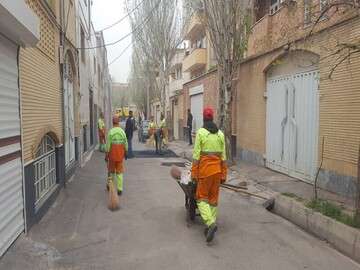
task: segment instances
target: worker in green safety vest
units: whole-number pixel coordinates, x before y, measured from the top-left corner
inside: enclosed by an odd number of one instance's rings
[[[105,125],[104,116],[102,112],[100,115],[100,118],[98,120],[98,128],[99,144],[99,149],[101,152],[105,152],[106,142],[106,129]]]
[[[212,108],[205,108],[203,114],[204,126],[197,131],[193,153],[193,160],[191,173],[192,177],[197,183],[196,194],[195,196],[200,214],[206,226],[205,231],[206,241],[210,243],[213,239],[217,230],[217,224],[216,224],[218,209],[217,210],[219,196],[220,184],[226,181],[227,172],[225,142],[225,137],[222,131],[221,132],[213,121],[214,112],[213,112]]]
[[[128,144],[126,135],[123,129],[119,125],[119,117],[115,115],[113,118],[113,128],[109,132],[107,137],[106,152],[106,159],[108,163],[108,173],[109,177],[112,173],[114,179],[117,181],[117,186],[118,196],[122,195],[123,189],[123,177],[124,167],[123,162],[126,157],[128,149]],[[108,189],[108,182],[107,187]]]

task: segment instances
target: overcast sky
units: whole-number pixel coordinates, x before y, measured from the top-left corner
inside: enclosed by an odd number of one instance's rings
[[[92,17],[95,29],[96,31],[100,30],[114,23],[126,15],[124,0],[93,0]],[[130,70],[131,46],[119,59],[110,66],[110,72],[115,82],[127,82],[128,77]],[[105,31],[104,30],[105,43],[113,42],[128,34],[131,30],[130,24],[128,18],[119,24]],[[109,64],[114,59],[121,54],[121,53],[131,42],[131,35],[128,38],[112,46],[107,46]]]

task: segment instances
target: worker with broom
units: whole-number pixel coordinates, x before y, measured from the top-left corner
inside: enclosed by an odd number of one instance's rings
[[[108,171],[109,177],[112,173],[113,179],[117,181],[117,192],[119,196],[122,195],[123,189],[123,177],[124,167],[123,162],[126,157],[128,149],[128,144],[126,135],[123,129],[119,125],[119,116],[114,115],[112,120],[113,124],[113,128],[108,132],[106,148],[106,160],[108,163]],[[107,183],[107,187],[109,190],[109,183]]]
[[[104,117],[103,113],[101,111],[100,116],[100,118],[98,120],[98,133],[100,145],[99,148],[100,152],[105,152],[106,142],[106,133]]]
[[[206,226],[205,231],[204,231],[207,242],[211,242],[213,239],[218,228],[216,222],[218,210],[217,209],[219,194],[220,184],[226,181],[227,170],[226,159],[225,138],[223,132],[219,130],[215,123],[213,122],[214,112],[212,108],[205,108],[203,112],[203,127],[198,130],[196,134],[195,143],[193,153],[193,160],[191,173],[192,179],[196,180],[197,186],[195,196],[200,214]]]

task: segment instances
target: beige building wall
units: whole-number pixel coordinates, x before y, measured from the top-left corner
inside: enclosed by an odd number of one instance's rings
[[[26,0],[31,8],[40,19],[41,23],[40,28],[40,40],[36,48],[21,48],[19,60],[19,69],[22,115],[23,141],[24,146],[23,150],[24,154],[25,163],[31,161],[34,157],[35,152],[41,139],[46,133],[50,132],[56,141],[63,143],[62,122],[62,96],[60,88],[60,77],[58,48],[59,44],[59,32],[46,13],[44,8],[37,0]]]
[[[237,147],[256,153],[260,158],[266,151],[265,141],[266,131],[266,100],[264,96],[266,89],[266,71],[271,65],[282,64],[277,60],[280,55],[286,55],[286,49],[293,50],[304,50],[315,53],[320,56],[320,84],[319,89],[320,93],[319,148],[319,160],[321,156],[321,139],[325,136],[324,158],[323,169],[341,175],[353,177],[357,176],[357,165],[360,133],[360,59],[356,54],[337,68],[330,79],[329,73],[336,63],[337,56],[329,57],[337,48],[338,41],[345,42],[352,42],[360,39],[360,18],[351,19],[351,13],[344,13],[342,19],[337,15],[323,21],[315,30],[316,34],[311,37],[304,38],[310,29],[302,24],[303,17],[303,6],[299,5],[297,9],[282,8],[279,12],[272,16],[267,16],[254,27],[249,43],[249,58],[240,66],[237,94]],[[288,38],[281,33],[289,33]],[[288,42],[290,47],[284,47]]]
[[[69,41],[74,45],[76,44],[76,19],[75,0],[65,0],[64,3],[64,8],[65,24],[67,28],[66,31],[66,36]]]

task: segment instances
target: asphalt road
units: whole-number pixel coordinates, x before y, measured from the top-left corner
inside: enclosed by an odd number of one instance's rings
[[[276,270],[353,270],[360,269],[359,265],[339,253],[323,242],[309,235],[287,221],[264,210],[256,200],[250,200],[230,191],[222,191],[219,212],[219,230],[212,245],[207,245],[203,233],[203,227],[199,219],[194,223],[188,222],[184,208],[184,195],[180,188],[169,176],[169,167],[161,166],[161,159],[153,158],[131,159],[126,163],[125,185],[124,194],[121,198],[121,209],[113,213],[106,208],[105,175],[105,165],[102,154],[97,152],[85,167],[79,170],[72,181],[61,193],[56,202],[40,223],[34,226],[29,235],[20,237],[16,243],[0,261],[0,270],[19,269],[75,269],[98,270],[107,269],[145,270],[189,269],[194,270],[207,269]]]

